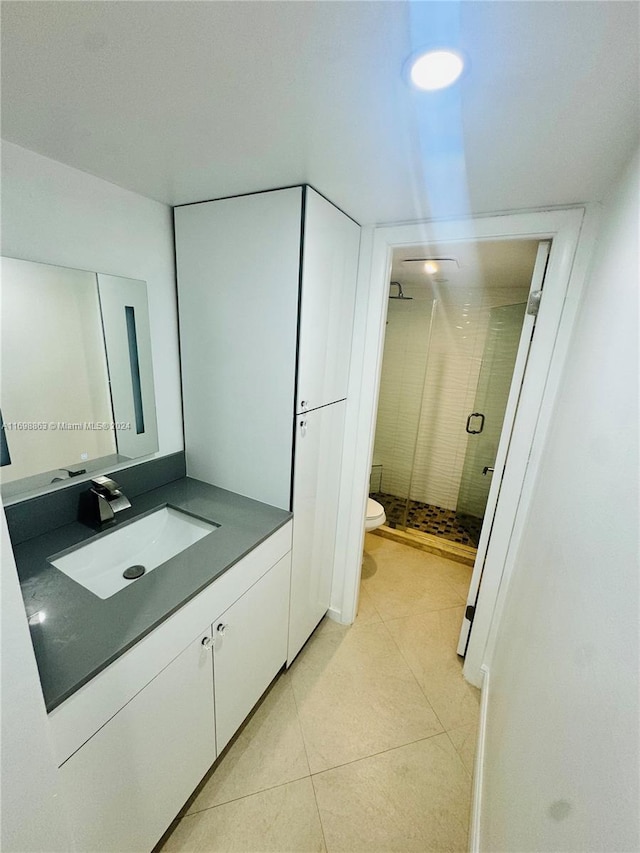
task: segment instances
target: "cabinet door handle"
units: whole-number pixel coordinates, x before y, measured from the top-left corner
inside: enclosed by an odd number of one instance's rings
[[[211,651],[213,647],[213,641],[211,637],[207,636],[202,639],[201,643],[204,648],[209,651]]]
[[[301,435],[304,437],[306,435],[307,429],[307,424],[306,420],[302,420],[300,421],[300,425]]]
[[[228,626],[224,623],[220,623],[216,626],[216,630],[219,634],[223,635],[226,631]]]
[[[302,400],[300,404],[300,408],[303,412],[308,410],[309,406],[309,401],[307,400]]]

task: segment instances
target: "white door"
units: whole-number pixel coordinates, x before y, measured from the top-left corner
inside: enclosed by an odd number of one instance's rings
[[[537,307],[542,289],[551,243],[541,242],[538,248],[529,294],[529,304],[524,320],[496,457],[493,467],[485,470],[485,476],[489,474],[492,478],[485,512],[464,615],[458,644],[457,653],[462,656],[466,653],[490,539],[512,432],[537,314]]]
[[[197,637],[194,641],[60,767],[60,779],[76,848],[83,853],[111,851],[134,853],[151,850],[161,837],[216,758],[214,724],[212,655],[207,648],[210,635],[208,630]]]
[[[287,653],[287,628],[291,555],[287,554],[213,623],[216,740],[219,755],[285,662]]]
[[[295,474],[294,479],[292,563],[288,663],[293,660],[328,609],[330,602],[334,560],[346,401],[342,401],[296,417]]]
[[[305,220],[302,277],[299,356],[296,411],[303,412],[346,398],[350,360],[360,235],[360,226],[308,186],[305,197]]]

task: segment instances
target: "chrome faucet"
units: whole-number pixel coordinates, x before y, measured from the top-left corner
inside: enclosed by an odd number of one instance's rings
[[[87,492],[83,493],[80,506],[80,520],[94,527],[114,522],[116,513],[131,507],[131,503],[121,490],[119,485],[113,480],[105,476],[98,476],[91,480],[92,486]]]

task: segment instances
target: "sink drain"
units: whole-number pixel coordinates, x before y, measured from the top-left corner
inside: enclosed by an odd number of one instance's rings
[[[123,573],[123,577],[128,580],[140,578],[144,574],[146,570],[143,565],[133,565],[125,570]]]

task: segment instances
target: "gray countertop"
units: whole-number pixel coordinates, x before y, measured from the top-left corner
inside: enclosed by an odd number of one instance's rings
[[[137,496],[131,508],[119,514],[116,526],[162,506],[172,506],[219,525],[218,529],[109,598],[101,599],[51,565],[48,557],[93,538],[97,532],[76,521],[15,546],[14,550],[27,615],[44,613],[44,620],[30,626],[47,710],[52,710],[290,519],[290,513],[190,478],[183,478]]]

